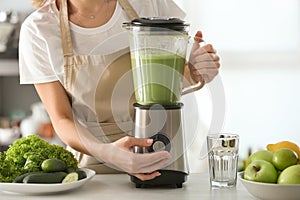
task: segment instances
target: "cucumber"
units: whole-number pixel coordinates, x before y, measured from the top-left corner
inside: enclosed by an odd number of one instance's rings
[[[47,184],[52,183],[61,183],[64,178],[66,177],[67,173],[65,172],[51,172],[49,173],[31,174],[24,177],[23,182],[24,183],[43,183]]]
[[[78,175],[78,180],[80,180],[86,178],[87,176],[86,172],[82,170],[79,169],[76,171]]]
[[[76,172],[72,172],[68,174],[67,174],[63,180],[62,179],[62,183],[69,183],[73,182],[78,181],[78,173]]]
[[[67,169],[67,167],[64,161],[54,158],[49,158],[51,159],[47,159],[42,162],[41,167],[44,172],[57,172],[66,171]]]
[[[77,169],[73,167],[69,167],[71,168],[68,168],[66,172],[69,173],[76,172],[78,175],[78,180],[79,180],[83,179],[87,177],[87,175],[85,171],[77,168]]]
[[[23,179],[27,176],[32,174],[36,174],[45,173],[41,171],[36,171],[38,172],[29,172],[21,175],[17,177],[13,180],[13,183],[23,183]]]
[[[79,168],[72,167],[68,167],[66,171],[67,173],[76,172],[76,170]]]

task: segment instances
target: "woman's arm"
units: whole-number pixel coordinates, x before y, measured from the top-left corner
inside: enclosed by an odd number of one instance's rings
[[[65,90],[59,81],[55,81],[55,82],[36,84],[35,83],[35,87],[49,115],[52,123],[56,132],[61,140],[67,145],[75,149],[76,150],[84,153],[90,155],[90,152],[86,149],[84,144],[81,143],[80,137],[77,132],[73,117],[71,105],[69,99]]]
[[[64,143],[76,150],[102,160],[139,178],[142,180],[150,180],[160,175],[156,170],[164,167],[170,160],[170,154],[165,151],[161,151],[149,154],[134,154],[132,150],[134,146],[150,146],[153,141],[148,139],[141,139],[130,137],[125,137],[113,143],[104,144],[93,136],[89,131],[80,125],[73,116],[71,105],[67,94],[64,88],[59,81],[49,83],[35,84],[35,87],[50,117],[52,123],[57,134]]]

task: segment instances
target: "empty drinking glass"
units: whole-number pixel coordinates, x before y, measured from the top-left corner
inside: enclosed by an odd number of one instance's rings
[[[221,134],[212,134],[207,136],[208,159],[209,163],[210,183],[212,187],[232,187],[236,185],[237,176],[238,160],[239,140],[239,136],[236,134],[219,133]]]

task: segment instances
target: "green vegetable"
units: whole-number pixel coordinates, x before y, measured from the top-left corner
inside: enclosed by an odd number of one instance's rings
[[[70,167],[69,168],[68,167],[66,171],[67,173],[76,172],[78,168]]]
[[[78,181],[79,178],[78,173],[74,172],[70,172],[72,173],[67,174],[63,180],[62,179],[62,183],[69,183],[73,182]]]
[[[66,171],[68,172],[66,173],[76,172],[78,175],[78,180],[80,180],[86,178],[87,176],[86,172],[84,170],[80,169],[76,168],[78,169],[72,167],[70,169],[69,167]]]
[[[24,169],[27,169],[31,171],[38,171],[40,170],[40,166],[39,164],[44,160],[46,156],[44,155],[41,154],[43,153],[37,153],[29,152],[24,154],[24,158],[26,158],[26,163],[25,161]]]
[[[82,170],[78,170],[76,171],[78,175],[78,180],[80,180],[86,178],[87,176],[86,172]]]
[[[42,162],[41,167],[43,171],[48,172],[53,172],[66,171],[66,165],[64,161],[54,158],[50,158],[52,159],[47,159]]]
[[[15,165],[13,161],[9,159],[6,160],[6,152],[0,152],[0,181],[3,182],[10,182],[14,179],[11,177],[15,177],[23,173],[18,173],[16,172],[21,171],[21,168]]]
[[[18,139],[10,146],[8,150],[4,152],[0,152],[0,182],[11,182],[17,177],[28,172],[41,171],[41,163],[45,160],[51,158],[56,158],[61,160],[65,162],[67,169],[72,167],[77,169],[78,162],[77,161],[73,154],[61,146],[53,144],[52,145],[47,142],[36,135],[30,135],[30,136]]]
[[[31,174],[24,177],[23,182],[24,183],[61,183],[63,181],[67,174],[66,172],[54,172],[50,173],[47,173]]]
[[[29,172],[21,175],[17,177],[13,180],[13,183],[23,183],[23,179],[27,176],[32,174],[36,174],[43,173],[45,172],[39,171],[35,172]]]

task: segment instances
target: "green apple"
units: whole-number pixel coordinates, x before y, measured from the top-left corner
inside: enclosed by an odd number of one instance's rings
[[[266,150],[260,150],[255,152],[249,156],[245,163],[245,167],[246,167],[251,163],[256,160],[264,160],[270,162],[272,162],[273,152]]]
[[[273,154],[272,162],[275,167],[279,170],[283,170],[290,166],[295,165],[298,163],[298,157],[296,153],[292,150],[287,148],[283,148],[276,150]]]
[[[300,184],[300,165],[298,164],[289,167],[282,171],[278,178],[277,184]]]
[[[252,162],[246,167],[246,168],[244,172],[244,179],[257,182],[272,183],[276,183],[277,181],[278,173],[276,169],[273,165],[273,164],[267,161],[263,160],[256,160]]]

